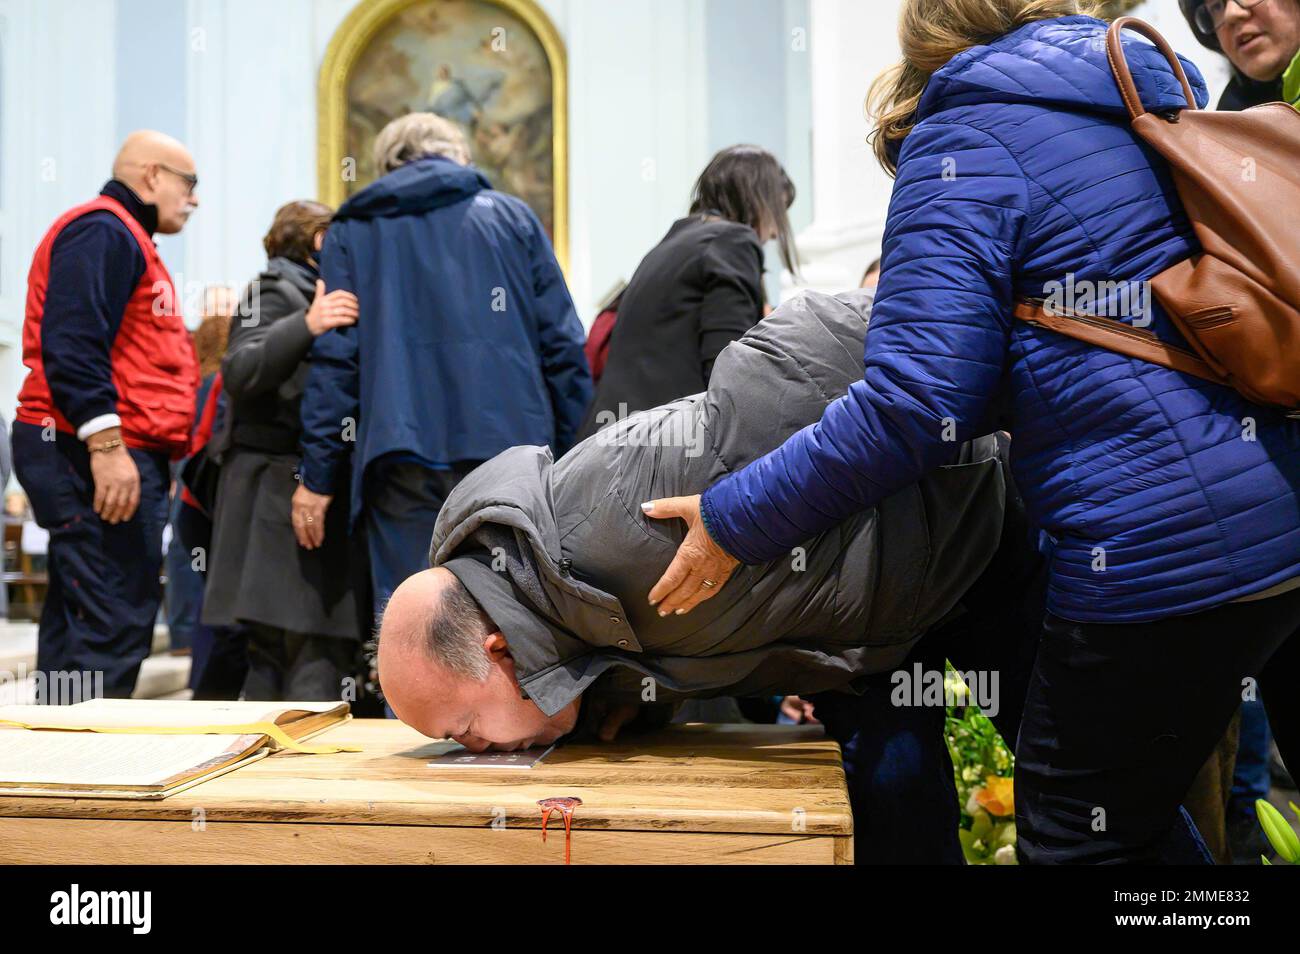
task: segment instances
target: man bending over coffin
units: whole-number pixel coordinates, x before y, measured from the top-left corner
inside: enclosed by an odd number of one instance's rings
[[[429,569],[411,577],[395,592],[383,616],[378,676],[396,716],[432,738],[451,737],[473,751],[546,745],[602,713],[602,738],[641,701],[663,703],[688,697],[796,694],[861,688],[863,678],[898,667],[925,631],[951,615],[999,546],[1007,485],[993,436],[953,447],[951,464],[771,564],[740,568],[724,590],[688,615],[661,617],[645,596],[671,560],[685,532],[680,521],[650,519],[641,502],[694,494],[778,445],[794,432],[819,420],[826,406],[859,380],[871,293],[860,291],[832,297],[808,293],[785,304],[719,356],[707,391],[615,422],[555,461],[546,447],[516,446],[476,469],[449,496],[436,523]]]

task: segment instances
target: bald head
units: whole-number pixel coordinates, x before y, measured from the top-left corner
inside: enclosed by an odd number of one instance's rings
[[[447,698],[460,682],[482,681],[490,662],[485,642],[492,628],[453,573],[442,567],[416,573],[399,586],[385,606],[380,628],[378,670],[386,699],[401,719],[421,728],[410,716],[429,709],[434,700]],[[451,734],[459,727],[436,726],[434,735]]]
[[[113,165],[113,176],[132,186],[141,179],[140,166],[156,163],[164,163],[191,173],[195,170],[192,156],[183,144],[171,136],[152,130],[138,130],[128,135],[120,148]]]
[[[443,566],[415,574],[398,587],[386,607],[381,627],[380,646],[390,641],[398,653],[423,655],[454,675],[480,681],[487,676],[488,662],[483,641],[495,628],[456,576]]]
[[[385,608],[380,626],[378,672],[384,696],[398,718],[432,738],[453,738],[472,750],[526,748],[534,744],[548,744],[572,729],[578,710],[577,701],[548,719],[534,703],[522,696],[507,640],[453,573],[442,566],[415,574],[396,589]]]
[[[153,130],[140,130],[130,134],[123,143],[113,163],[112,176],[127,185],[146,203],[157,207],[159,220],[158,231],[167,235],[178,232],[184,227],[189,215],[199,204],[192,190],[197,178],[194,158],[182,143],[170,136]]]

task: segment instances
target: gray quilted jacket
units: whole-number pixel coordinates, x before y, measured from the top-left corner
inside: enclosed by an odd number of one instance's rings
[[[953,448],[953,463],[767,565],[739,567],[719,593],[687,615],[659,618],[646,594],[670,562],[685,532],[682,522],[647,519],[639,509],[643,500],[699,493],[722,476],[754,460],[821,416],[824,407],[860,378],[871,293],[855,292],[834,297],[808,293],[787,303],[720,354],[707,391],[610,424],[555,462],[547,447],[515,446],[476,469],[451,494],[438,517],[430,560],[453,571],[506,635],[522,689],[547,715],[556,712],[603,675],[602,688],[636,692],[642,700],[722,695],[799,694],[854,687],[854,679],[898,665],[925,630],[949,613],[995,552],[1003,517],[1004,481],[991,436]]]

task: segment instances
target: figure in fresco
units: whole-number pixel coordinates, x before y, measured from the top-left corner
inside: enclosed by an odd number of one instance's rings
[[[347,85],[346,156],[357,157],[357,181],[348,183],[349,192],[356,192],[378,176],[370,160],[376,133],[392,119],[410,112],[431,111],[457,124],[471,146],[473,163],[497,189],[522,198],[540,219],[548,235],[554,240],[554,120],[552,96],[552,66],[538,36],[508,8],[486,0],[440,0],[412,6],[394,17],[378,31],[350,69]]]
[[[429,111],[457,122],[472,132],[490,102],[502,87],[505,75],[499,70],[477,70],[462,76],[455,76],[450,65],[443,64],[438,69],[429,94],[430,100]]]

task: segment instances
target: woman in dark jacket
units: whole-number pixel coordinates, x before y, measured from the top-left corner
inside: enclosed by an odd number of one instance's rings
[[[203,618],[211,626],[248,625],[250,670],[243,690],[247,699],[327,700],[340,698],[342,679],[355,673],[361,632],[350,561],[345,493],[327,513],[324,545],[310,550],[299,545],[291,519],[291,499],[295,490],[300,435],[299,408],[314,338],[332,328],[356,323],[357,299],[346,290],[324,294],[315,262],[333,211],[316,202],[298,201],[280,208],[264,241],[269,265],[245,292],[230,331],[229,348],[221,370],[231,416],[213,522],[214,526]]]
[[[644,258],[621,297],[604,373],[579,436],[583,438],[627,415],[705,390],[717,354],[762,319],[764,299],[762,288],[763,242],[777,240],[785,267],[794,270],[794,252],[787,212],[795,197],[794,185],[773,155],[755,146],[740,145],[727,148],[714,156],[695,185],[689,215],[675,222],[663,240]]]

